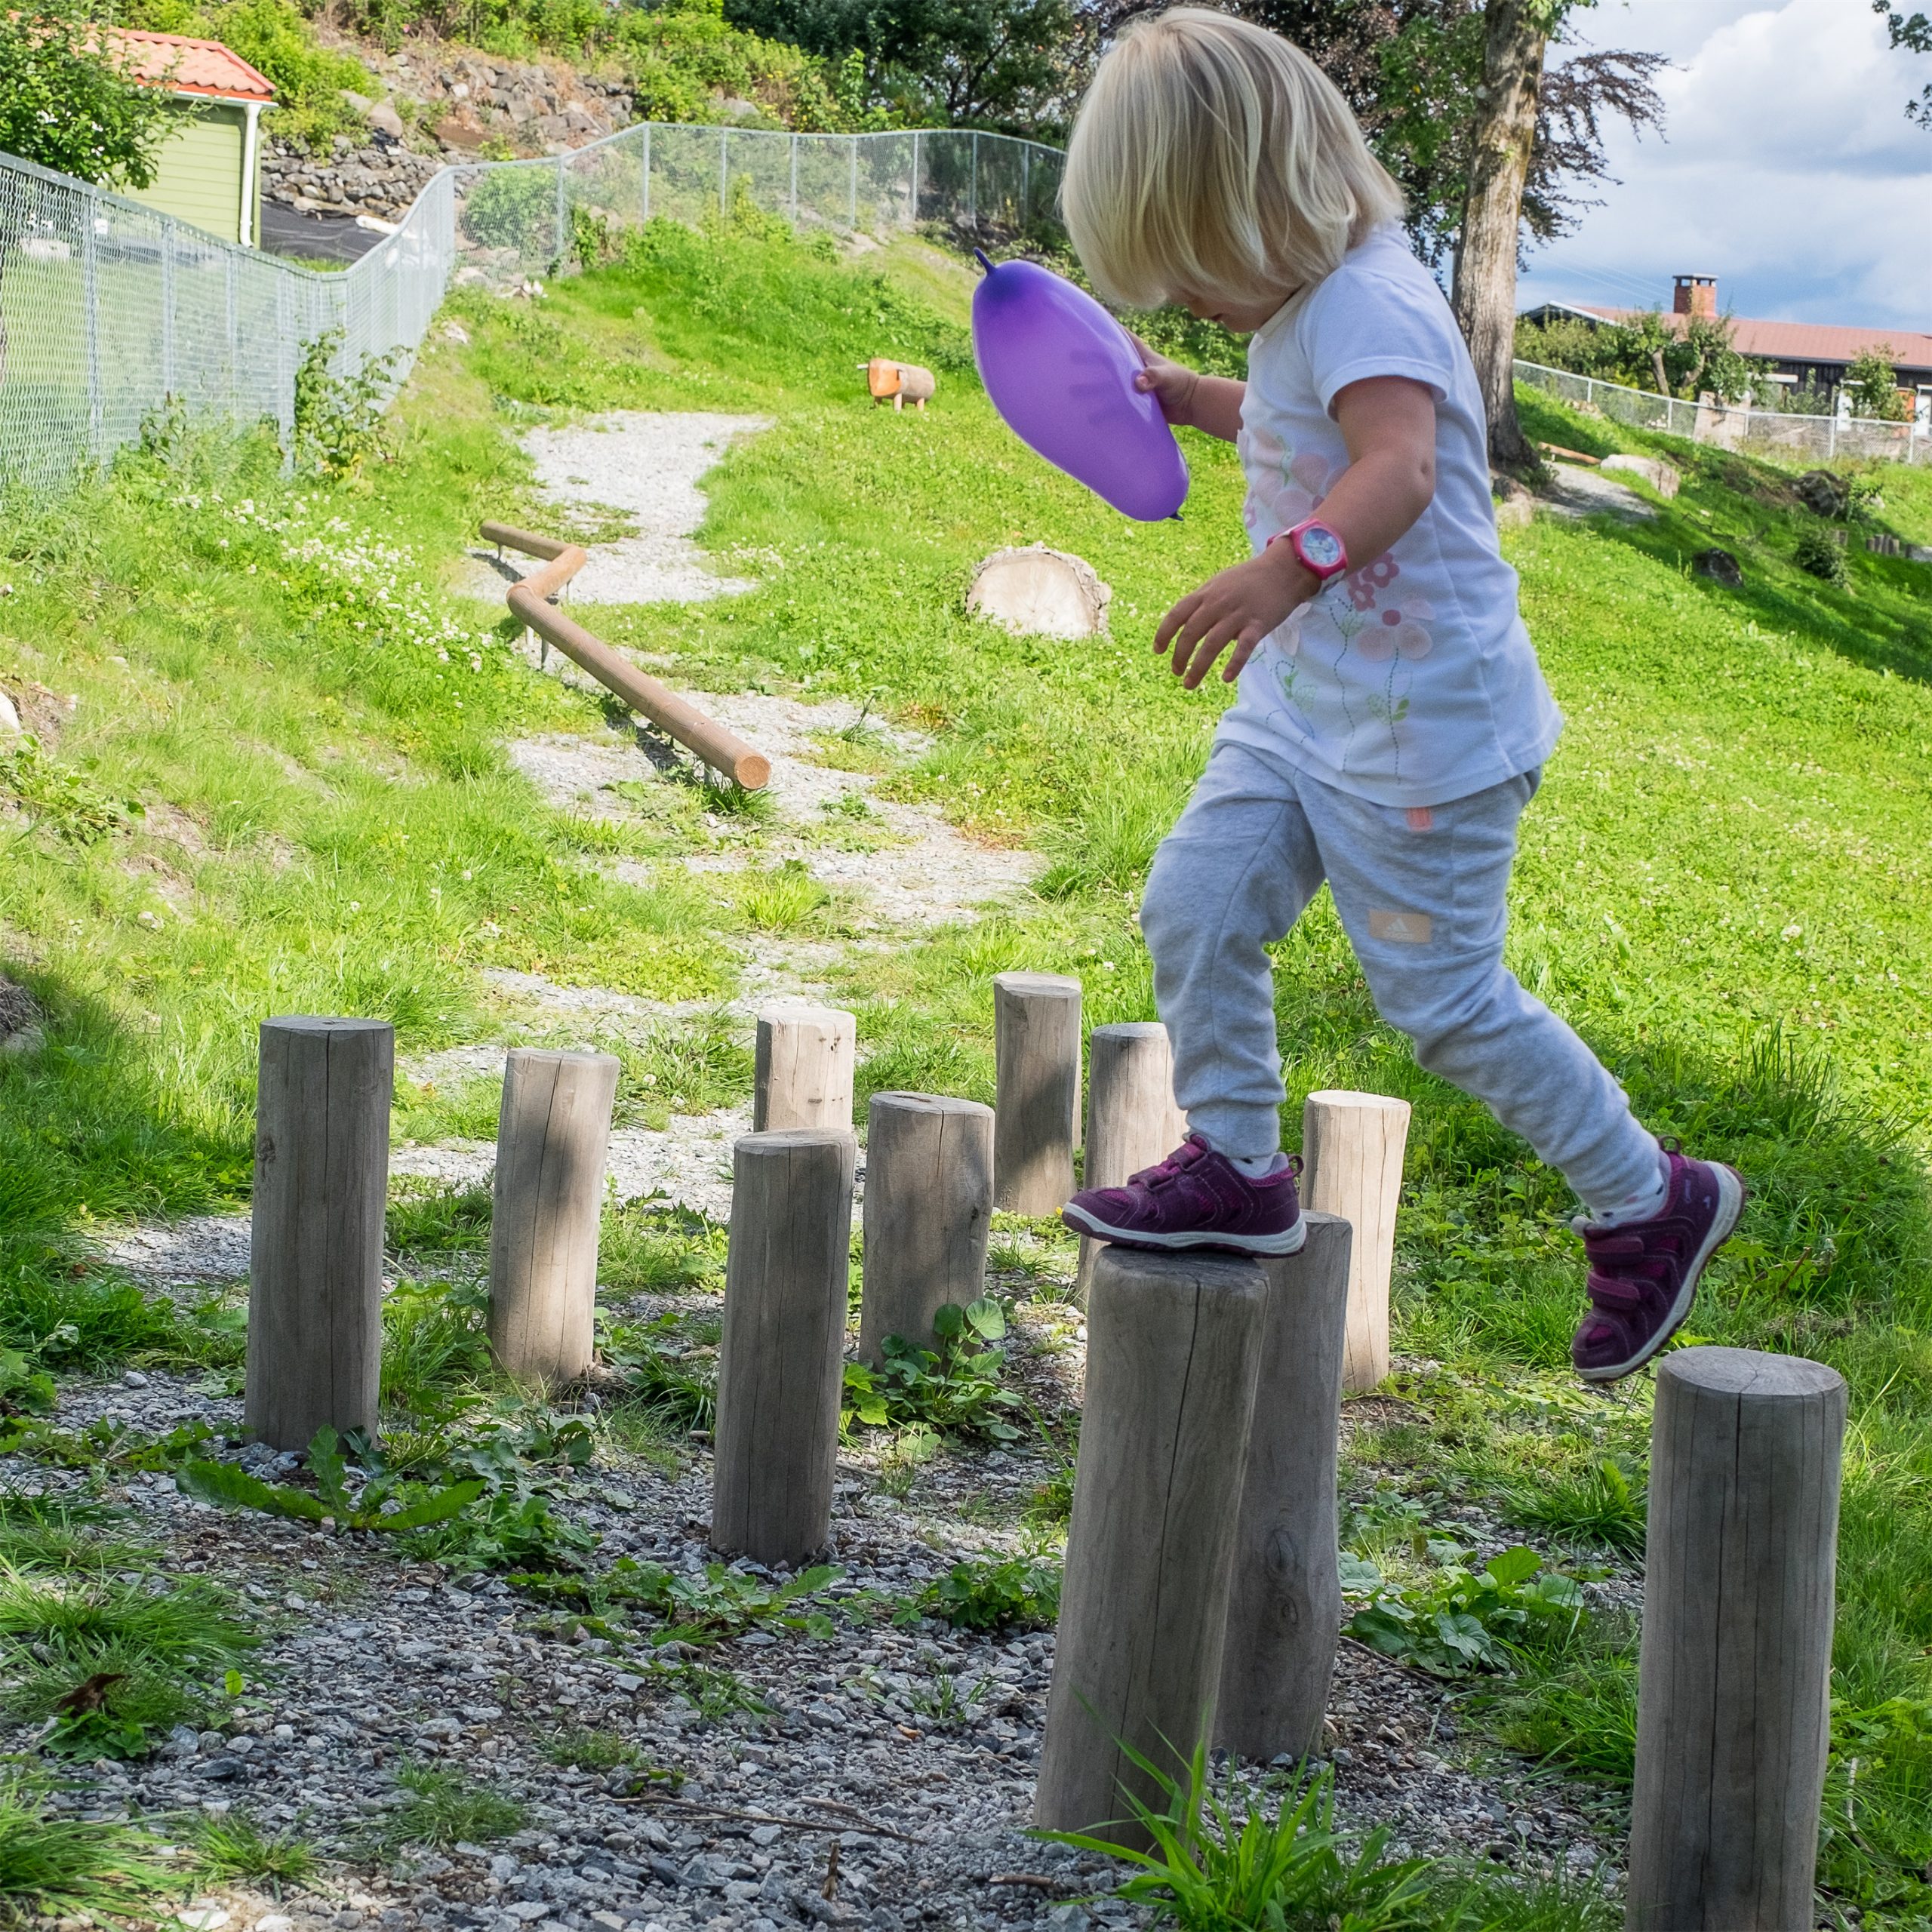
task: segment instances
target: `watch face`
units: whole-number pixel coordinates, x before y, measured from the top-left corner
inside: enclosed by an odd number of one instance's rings
[[[1333,530],[1318,523],[1301,530],[1296,541],[1303,560],[1313,571],[1331,572],[1343,564],[1345,552],[1340,538]]]

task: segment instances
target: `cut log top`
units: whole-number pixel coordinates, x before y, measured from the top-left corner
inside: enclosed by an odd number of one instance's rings
[[[1376,1111],[1407,1116],[1411,1112],[1410,1102],[1386,1096],[1342,1090],[1324,1090],[1309,1094],[1308,1102],[1327,1103],[1363,1112]]]
[[[1013,971],[994,975],[994,985],[998,988],[1020,996],[1053,995],[1075,996],[1080,993],[1081,983],[1076,977]]]
[[[263,1026],[284,1032],[316,1034],[361,1034],[386,1033],[391,1030],[389,1022],[361,1018],[306,1016],[277,1016],[262,1022]]]
[[[740,1137],[733,1145],[739,1158],[761,1161],[783,1159],[791,1150],[801,1147],[835,1145],[855,1140],[850,1128],[815,1128],[764,1131]]]
[[[963,1115],[977,1118],[991,1116],[992,1110],[981,1103],[961,1098],[895,1090],[881,1091],[872,1096],[872,1106],[884,1103],[895,1110],[903,1112]]]
[[[1157,1254],[1109,1244],[1105,1256],[1112,1271],[1124,1281],[1168,1291],[1190,1287],[1198,1292],[1232,1295],[1265,1302],[1268,1281],[1255,1257],[1201,1249]]]
[[[1659,1376],[1678,1380],[1699,1392],[1737,1395],[1747,1400],[1813,1399],[1829,1396],[1846,1388],[1842,1377],[1828,1365],[1806,1358],[1715,1346],[1702,1346],[1675,1351],[1664,1358]]]

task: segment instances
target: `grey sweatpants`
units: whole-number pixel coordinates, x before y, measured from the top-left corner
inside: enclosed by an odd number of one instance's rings
[[[1658,1176],[1658,1143],[1634,1119],[1623,1090],[1568,1026],[1525,992],[1502,962],[1506,894],[1518,818],[1539,783],[1532,773],[1426,811],[1381,806],[1331,787],[1243,745],[1220,743],[1178,824],[1158,848],[1147,884],[1140,920],[1154,961],[1156,1002],[1174,1045],[1175,1095],[1191,1126],[1229,1155],[1260,1155],[1279,1148],[1283,1088],[1267,945],[1284,936],[1326,880],[1380,1014],[1413,1040],[1418,1063],[1483,1102],[1595,1208],[1607,1208],[1652,1188]]]

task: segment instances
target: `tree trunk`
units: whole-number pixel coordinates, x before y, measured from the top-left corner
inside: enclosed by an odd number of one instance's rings
[[[1472,355],[1483,395],[1491,463],[1508,468],[1529,463],[1533,454],[1519,425],[1514,398],[1512,367],[1519,232],[1523,192],[1535,133],[1538,91],[1555,5],[1549,0],[1486,0],[1484,68],[1454,288],[1454,309]]]

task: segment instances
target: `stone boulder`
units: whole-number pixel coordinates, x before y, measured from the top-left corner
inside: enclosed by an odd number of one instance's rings
[[[1825,469],[1808,471],[1798,478],[1792,488],[1801,501],[1817,515],[1829,518],[1843,518],[1849,503],[1849,488],[1846,479]]]
[[[1111,590],[1083,559],[1036,544],[995,552],[978,565],[965,598],[968,611],[1019,635],[1037,635],[1069,641],[1105,632]]]
[[[1743,582],[1741,568],[1735,555],[1720,548],[1710,548],[1696,553],[1690,560],[1694,574],[1733,589],[1741,589]]]

